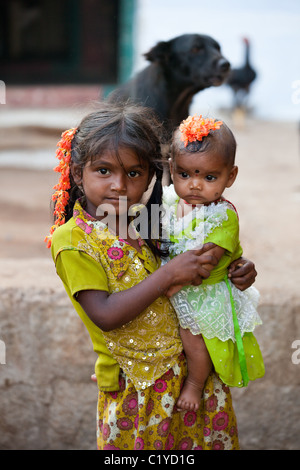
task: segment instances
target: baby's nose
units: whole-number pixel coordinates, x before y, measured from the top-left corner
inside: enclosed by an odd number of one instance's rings
[[[202,183],[200,178],[198,177],[194,177],[190,179],[190,188],[192,189],[196,189],[201,190],[202,186]]]

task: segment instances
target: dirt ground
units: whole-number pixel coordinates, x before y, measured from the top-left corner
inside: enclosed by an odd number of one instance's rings
[[[299,296],[300,267],[298,250],[300,226],[300,164],[298,123],[261,122],[249,117],[243,124],[231,120],[227,121],[234,131],[238,144],[236,164],[240,167],[237,182],[224,195],[235,204],[239,213],[241,228],[241,239],[244,250],[244,255],[255,262],[258,273],[256,284],[264,298],[278,298],[281,302],[287,298]],[[49,168],[39,169],[6,163],[0,167],[0,215],[1,219],[0,242],[0,282],[2,286],[42,285],[49,282],[55,285],[57,281],[50,257],[50,253],[43,240],[51,225],[50,202],[53,186],[57,181],[57,174]],[[2,129],[0,137],[0,152],[2,156],[7,151],[53,149],[53,168],[56,164],[55,155],[56,142],[59,138],[61,129],[11,128]]]

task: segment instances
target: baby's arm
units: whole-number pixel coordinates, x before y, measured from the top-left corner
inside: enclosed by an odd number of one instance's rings
[[[218,263],[213,254],[206,255],[209,245],[198,250],[192,250],[178,256],[165,265],[160,268],[138,284],[133,287],[126,290],[109,295],[108,292],[99,290],[84,290],[77,293],[77,300],[81,306],[92,321],[105,332],[120,327],[132,320],[159,297],[165,293],[172,285],[188,285],[192,283],[196,285],[201,284],[202,278],[209,277],[209,272],[206,268],[202,268],[202,265],[213,265]]]

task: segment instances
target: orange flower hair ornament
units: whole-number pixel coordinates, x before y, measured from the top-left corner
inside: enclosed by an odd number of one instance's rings
[[[72,128],[62,133],[61,138],[57,145],[56,156],[59,160],[59,164],[53,170],[61,173],[58,184],[53,187],[56,191],[52,196],[52,200],[55,201],[54,219],[56,220],[50,229],[50,235],[46,236],[44,241],[47,243],[47,247],[51,248],[52,235],[56,229],[56,228],[65,223],[65,208],[69,200],[69,194],[68,189],[70,189],[70,172],[71,148],[72,140],[78,128]]]
[[[200,116],[195,115],[194,116],[190,116],[180,124],[179,129],[181,133],[181,140],[185,142],[185,147],[191,142],[202,141],[202,138],[208,135],[211,130],[215,130],[220,128],[223,123],[222,121],[217,121],[214,119],[207,118],[203,118],[201,114]]]

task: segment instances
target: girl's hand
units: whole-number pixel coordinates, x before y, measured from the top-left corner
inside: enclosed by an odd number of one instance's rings
[[[198,254],[198,261],[201,265],[201,271],[202,275],[200,279],[199,276],[190,283],[195,286],[201,284],[203,278],[208,278],[212,269],[216,266],[224,253],[225,250],[212,243],[206,243],[198,250],[196,250]],[[180,290],[185,284],[179,285],[174,285],[169,288],[165,294],[168,297],[170,297]]]
[[[232,282],[238,289],[242,291],[246,289],[251,286],[254,282],[257,274],[254,263],[249,260],[245,258],[241,257],[231,263],[229,267],[228,276]]]
[[[166,294],[165,292],[166,297],[170,298],[173,295],[179,291],[185,286],[183,285],[176,285],[178,286],[173,286],[167,290]]]

